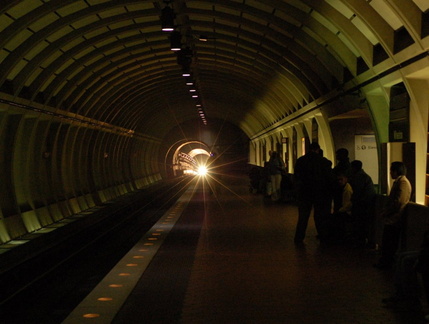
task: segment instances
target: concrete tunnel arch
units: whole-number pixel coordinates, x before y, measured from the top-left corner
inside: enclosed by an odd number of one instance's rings
[[[183,153],[190,157],[196,164],[198,162],[194,159],[198,155],[203,155],[210,156],[211,151],[209,146],[203,142],[195,140],[188,141],[184,140],[180,140],[172,145],[168,150],[165,157],[165,171],[168,176],[177,176],[182,170],[180,165],[181,161],[181,153]],[[192,147],[196,145],[198,147]]]
[[[109,200],[151,185],[165,178],[173,156],[165,161],[165,152],[176,140],[200,139],[219,152],[232,144],[225,140],[220,150],[204,137],[184,135],[185,131],[207,128],[199,117],[204,115],[210,127],[215,120],[223,120],[241,129],[250,140],[253,163],[262,165],[276,133],[289,132],[292,162],[302,152],[298,143],[309,119],[320,109],[318,134],[326,155],[332,157],[336,148],[344,146],[354,149],[354,133],[375,134],[380,155],[388,161],[386,146],[394,147],[395,155],[402,153],[401,142],[390,144],[389,132],[390,94],[392,86],[404,84],[404,94],[410,97],[406,123],[411,130],[405,144],[415,143],[415,154],[416,202],[428,204],[427,182],[429,46],[429,2],[421,0],[349,1],[248,1],[244,4],[233,1],[175,0],[171,5],[187,32],[194,57],[192,67],[202,102],[195,102],[184,82],[176,55],[171,54],[169,38],[161,33],[159,16],[164,5],[162,1],[52,1],[10,0],[0,6],[0,71],[0,170],[0,242],[7,242]],[[216,41],[200,42],[196,36],[208,33],[207,20],[214,22],[209,34]],[[186,123],[187,127],[171,136],[171,130]],[[264,39],[264,46],[260,47],[261,31],[270,36]]]

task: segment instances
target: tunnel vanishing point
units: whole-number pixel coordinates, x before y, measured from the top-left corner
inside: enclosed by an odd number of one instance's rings
[[[389,192],[388,166],[391,161],[400,160],[406,163],[414,189],[413,200],[420,204],[428,204],[429,167],[428,162],[429,52],[429,0],[173,0],[1,0],[0,7],[0,243],[5,244],[87,209],[194,169],[201,157],[217,153],[225,164],[243,163],[262,166],[271,150],[280,152],[292,174],[295,160],[304,153],[309,143],[318,141],[326,157],[335,163],[335,151],[342,146],[349,150],[351,159],[361,159],[381,194]]]

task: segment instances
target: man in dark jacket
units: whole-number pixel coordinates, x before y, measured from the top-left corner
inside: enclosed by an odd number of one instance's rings
[[[351,162],[351,175],[349,181],[352,187],[353,191],[351,199],[352,203],[352,218],[354,222],[353,234],[357,244],[361,246],[365,245],[367,243],[370,245],[374,244],[373,230],[374,226],[374,209],[376,194],[373,182],[370,176],[363,170],[361,160],[355,160]]]
[[[345,148],[341,148],[336,151],[336,164],[333,168],[333,172],[335,176],[340,176],[345,175],[349,180],[350,176],[350,169],[351,169],[348,150]],[[342,189],[335,185],[333,193],[334,210],[338,210],[340,208],[342,200]]]
[[[336,157],[337,163],[335,167],[333,169],[334,174],[338,175],[339,174],[343,174],[349,177],[350,175],[351,168],[351,164],[349,160],[349,153],[347,149],[345,148],[341,148],[336,151]]]
[[[299,214],[294,241],[297,245],[303,243],[311,211],[314,207],[314,219],[319,238],[323,240],[323,225],[331,211],[332,190],[334,183],[334,179],[331,167],[332,163],[320,154],[320,147],[318,143],[310,143],[309,152],[297,160],[294,170],[294,178],[296,182],[298,205],[298,212]]]

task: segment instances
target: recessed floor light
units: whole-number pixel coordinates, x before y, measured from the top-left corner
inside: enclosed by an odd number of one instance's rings
[[[96,318],[100,317],[100,314],[84,314],[83,317],[86,318]]]

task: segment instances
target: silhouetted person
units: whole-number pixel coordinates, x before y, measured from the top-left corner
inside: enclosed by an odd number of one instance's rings
[[[342,195],[342,197],[341,204],[337,210],[334,209],[334,212],[345,213],[349,215],[351,214],[352,206],[352,201],[351,199],[353,194],[353,190],[350,184],[346,175],[344,174],[339,174],[336,176],[337,182],[337,186],[341,189]]]
[[[333,172],[335,176],[340,175],[345,175],[348,179],[350,175],[350,168],[349,153],[347,149],[345,148],[341,148],[336,151],[336,158],[337,162],[334,168],[333,167]],[[334,210],[339,208],[339,207],[335,205],[341,205],[342,195],[341,188],[336,187],[335,185],[333,194]]]
[[[346,224],[350,221],[352,206],[351,198],[353,193],[353,189],[349,183],[346,174],[337,174],[336,178],[337,186],[340,190],[342,195],[341,203],[337,205],[332,215],[330,215],[325,228],[322,230],[326,231],[326,241],[333,243],[338,242],[344,241],[346,230]]]
[[[405,208],[410,199],[412,190],[410,182],[406,177],[406,166],[401,162],[392,162],[390,169],[390,176],[395,180],[392,186],[386,208],[382,211],[381,216],[384,224],[381,247],[381,256],[378,263],[374,265],[376,267],[380,269],[385,269],[390,268],[393,264],[400,240],[402,228],[402,216]]]
[[[297,160],[294,170],[294,178],[297,192],[298,208],[299,213],[294,242],[298,244],[302,243],[304,239],[311,211],[314,207],[314,219],[319,238],[323,239],[323,225],[326,221],[331,211],[331,202],[332,198],[331,191],[333,183],[332,171],[330,161],[320,155],[320,147],[318,143],[310,143],[309,152]]]
[[[373,231],[374,227],[374,210],[376,194],[373,182],[370,176],[362,169],[362,162],[358,160],[351,161],[351,175],[349,181],[353,189],[353,194],[351,198],[352,204],[352,217],[355,223],[354,232],[354,239],[356,239],[356,243],[364,246],[367,241],[370,245],[374,243]]]
[[[351,166],[349,159],[349,153],[347,149],[345,148],[341,148],[336,151],[336,158],[337,162],[334,168],[333,169],[334,174],[343,174],[347,176],[348,177],[350,176],[350,172]]]
[[[271,196],[272,200],[277,201],[281,197],[281,193],[280,191],[281,187],[282,173],[285,168],[285,165],[278,152],[274,151],[271,154],[270,159],[268,163],[268,167],[270,175],[272,188],[272,192]]]

